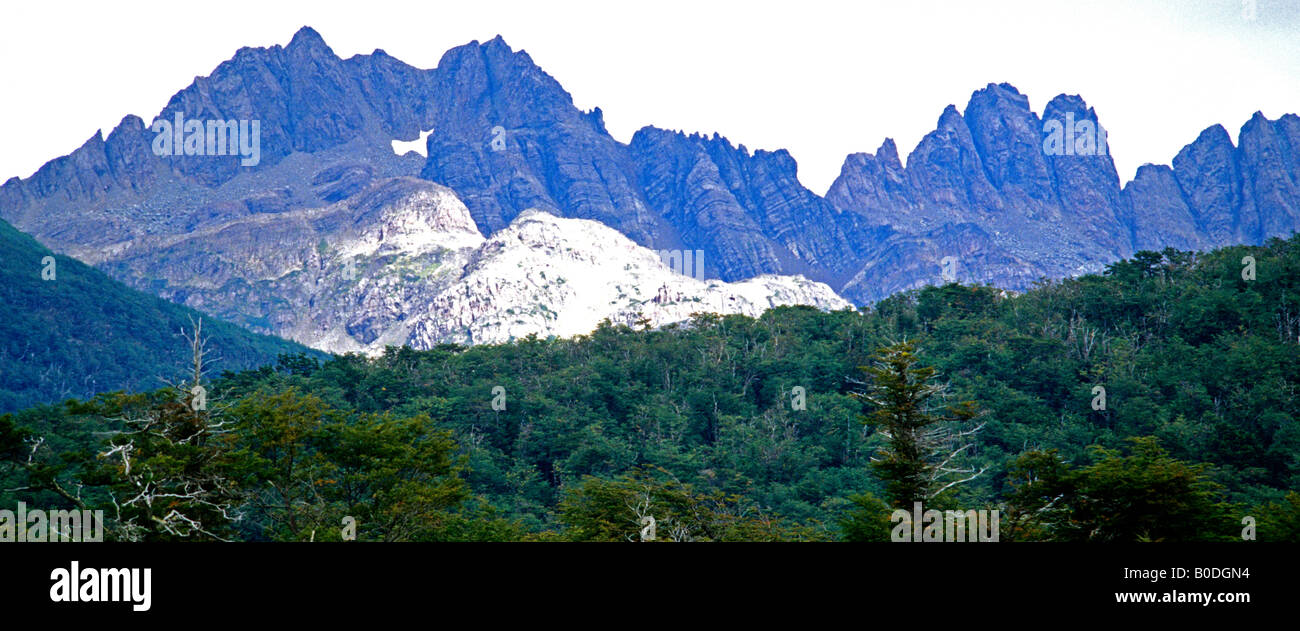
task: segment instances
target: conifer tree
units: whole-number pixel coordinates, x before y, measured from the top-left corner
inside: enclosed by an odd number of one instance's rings
[[[971,401],[945,407],[943,399],[948,386],[936,382],[936,370],[932,367],[918,365],[916,344],[910,340],[876,350],[872,365],[861,368],[871,379],[862,390],[852,393],[868,407],[862,422],[874,428],[885,444],[881,454],[872,459],[872,465],[886,484],[886,494],[894,507],[910,509],[914,502],[927,502],[946,490],[974,479],[986,470],[958,464],[974,444],[970,440],[984,425],[969,426],[980,415]]]

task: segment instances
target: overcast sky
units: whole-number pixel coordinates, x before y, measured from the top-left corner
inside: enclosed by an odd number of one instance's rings
[[[1058,93],[1080,94],[1096,111],[1109,133],[1110,149],[1125,182],[1143,162],[1165,163],[1205,127],[1221,122],[1233,136],[1256,109],[1271,118],[1300,110],[1300,0],[1099,0],[825,2],[819,0],[720,2],[706,0],[639,2],[348,1],[179,3],[142,1],[124,9],[107,4],[28,0],[22,7],[5,6],[0,29],[0,177],[28,176],[45,161],[66,154],[102,128],[106,134],[128,113],[151,121],[172,95],[246,46],[285,45],[301,25],[312,25],[341,57],[382,49],[414,66],[432,68],[447,48],[501,34],[514,49],[524,49],[569,91],[580,109],[602,108],[609,131],[626,143],[642,125],[721,134],[752,149],[788,149],[799,162],[801,181],[817,193],[825,193],[848,152],[875,151],[885,137],[894,137],[904,158],[951,102],[963,110],[971,92],[991,82],[1009,82],[1028,95],[1036,112]]]

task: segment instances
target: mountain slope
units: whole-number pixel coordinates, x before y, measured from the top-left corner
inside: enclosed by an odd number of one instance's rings
[[[118,251],[103,254],[95,262],[121,278],[131,278],[133,285],[257,331],[282,336],[326,351],[361,351],[406,343],[411,309],[455,280],[472,250],[484,241],[464,206],[448,188],[411,177],[379,179],[345,199],[321,207],[242,217],[184,235],[138,239]]]
[[[191,319],[201,320],[213,355],[210,369],[218,371],[246,369],[274,363],[278,355],[312,352],[304,347],[284,340],[250,333],[236,326],[205,317],[195,311],[125,287],[99,271],[68,257],[56,255],[0,220],[0,352],[0,413],[72,397],[87,398],[99,392],[122,389],[134,391],[155,389],[165,384],[162,380],[183,378],[190,350],[179,332],[191,329]]]
[[[152,123],[130,115],[106,136],[97,133],[70,155],[52,160],[25,181],[13,178],[0,187],[0,216],[54,249],[81,258],[141,236],[181,234],[237,218],[319,206],[353,194],[374,178],[417,174],[423,161],[418,155],[395,155],[391,141],[415,139],[431,123],[431,79],[428,72],[407,65],[381,52],[339,59],[313,29],[303,28],[286,47],[241,48],[234,57],[173,96],[154,120],[251,121],[259,122],[258,162],[244,167],[238,155],[154,155]]]
[[[582,112],[556,80],[500,38],[450,49],[434,69],[415,69],[382,52],[339,59],[314,30],[303,28],[286,47],[248,48],[175,95],[157,119],[261,120],[261,162],[241,167],[238,156],[155,156],[149,146],[155,134],[137,117],[128,117],[105,138],[99,133],[73,154],[50,161],[30,178],[0,185],[0,215],[54,249],[87,260],[105,260],[143,240],[216,230],[235,221],[295,222],[295,215],[345,200],[388,178],[417,176],[452,189],[487,237],[528,209],[602,222],[652,250],[703,250],[705,277],[736,281],[766,274],[797,274],[824,283],[860,305],[902,289],[944,281],[946,275],[1022,290],[1041,277],[1066,277],[1097,270],[1140,249],[1191,248],[1262,241],[1300,228],[1300,118],[1289,114],[1273,122],[1258,114],[1243,126],[1237,146],[1220,126],[1209,128],[1165,167],[1146,167],[1123,187],[1108,154],[1099,115],[1078,96],[1059,95],[1039,115],[1013,86],[995,83],[975,92],[962,112],[950,104],[904,163],[889,140],[874,154],[852,154],[824,198],[800,185],[795,161],[786,151],[753,151],[719,136],[690,135],[646,126],[626,146],[609,136],[599,109]],[[394,154],[392,141],[416,139],[427,131],[427,156]],[[1064,143],[1049,147],[1050,126],[1069,126]],[[120,279],[133,282],[125,270],[108,269]]]
[[[541,211],[526,211],[480,246],[460,279],[433,299],[412,326],[412,346],[426,349],[443,342],[474,343],[504,342],[529,335],[565,337],[592,332],[602,320],[634,326],[642,321],[654,327],[689,320],[693,313],[745,314],[755,318],[773,306],[808,305],[827,310],[851,308],[851,304],[836,295],[828,286],[799,277],[766,275],[735,283],[696,279],[681,273],[690,269],[672,269],[658,253],[639,246],[612,229],[596,221],[558,218]]]
[[[184,235],[140,238],[116,250],[101,252],[93,261],[139,287],[259,332],[276,334],[326,351],[378,353],[390,344],[427,348],[446,342],[469,343],[501,342],[531,334],[568,336],[589,333],[604,319],[630,324],[644,316],[653,325],[682,321],[698,310],[756,315],[772,305],[807,304],[830,309],[850,306],[827,287],[796,277],[763,277],[732,285],[689,278],[694,269],[671,269],[655,254],[596,221],[557,218],[540,211],[527,212],[485,241],[465,205],[446,187],[409,177],[379,179],[352,196],[326,206],[239,218]]]

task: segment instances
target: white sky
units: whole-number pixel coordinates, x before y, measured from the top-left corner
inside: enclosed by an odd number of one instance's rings
[[[1122,179],[1127,181],[1142,162],[1166,163],[1205,127],[1221,122],[1233,136],[1256,109],[1271,118],[1300,110],[1300,0],[1255,0],[1255,18],[1248,19],[1250,0],[953,1],[829,2],[820,0],[723,2],[707,0],[520,2],[476,0],[400,2],[322,0],[298,3],[231,0],[218,3],[137,2],[128,11],[98,2],[32,2],[4,8],[0,33],[0,179],[29,175],[45,161],[72,151],[99,128],[106,133],[130,112],[149,120],[197,75],[206,75],[241,46],[285,45],[300,25],[312,25],[343,58],[380,48],[416,67],[433,67],[446,49],[477,39],[483,42],[500,33],[514,49],[524,49],[573,95],[578,108],[601,107],[612,135],[625,142],[643,125],[721,134],[752,149],[788,149],[799,162],[801,181],[817,193],[825,193],[847,153],[875,150],[886,136],[895,138],[904,159],[950,102],[963,109],[972,91],[992,82],[1009,82],[1028,95],[1036,112],[1058,93],[1081,94],[1099,113]]]

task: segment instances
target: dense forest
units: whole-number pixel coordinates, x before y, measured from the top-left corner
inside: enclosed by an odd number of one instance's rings
[[[1004,540],[1242,540],[1246,522],[1259,540],[1300,540],[1300,241],[1299,237],[1206,253],[1143,252],[1108,267],[1104,274],[1047,282],[1019,296],[988,287],[951,284],[906,292],[852,312],[778,307],[759,317],[698,315],[691,322],[655,330],[608,325],[574,339],[526,339],[505,345],[389,350],[382,357],[283,355],[276,365],[206,379],[202,407],[185,386],[140,394],[114,393],[0,416],[0,503],[103,508],[115,539],[338,540],[354,528],[357,540],[638,540],[652,516],[659,540],[890,540],[890,511],[920,498],[936,508],[999,509]],[[946,429],[942,464],[905,458],[899,442],[905,424]],[[955,484],[913,484],[927,468],[952,472]]]

